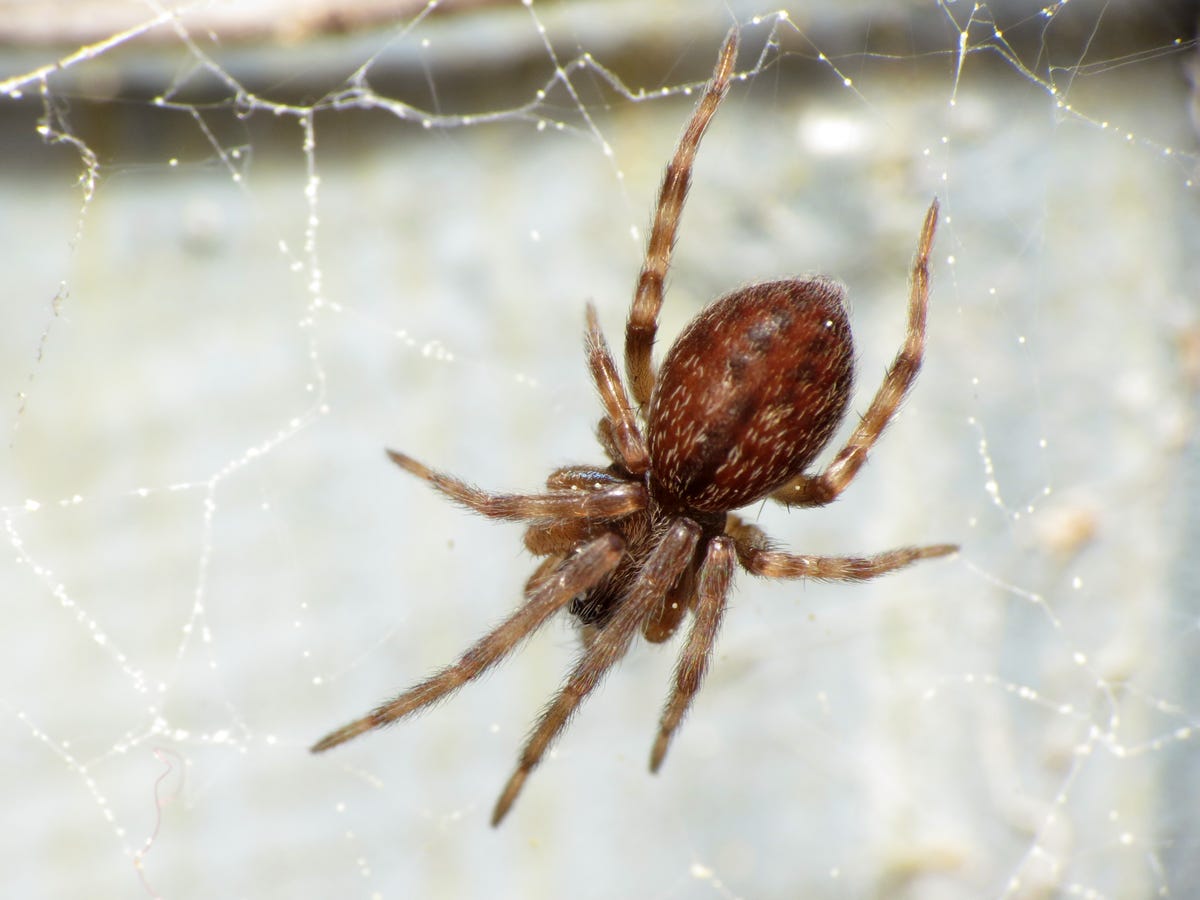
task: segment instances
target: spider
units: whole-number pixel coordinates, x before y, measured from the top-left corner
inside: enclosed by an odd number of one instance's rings
[[[626,652],[637,632],[655,644],[670,638],[690,610],[692,617],[650,756],[650,770],[657,773],[676,730],[701,686],[725,610],[735,563],[759,576],[854,581],[873,578],[920,560],[954,553],[955,545],[904,547],[862,558],[796,555],[775,549],[763,531],[729,512],[768,498],[789,506],[814,507],[829,504],[849,485],[914,383],[924,352],[930,252],[938,215],[936,198],[925,216],[912,272],[906,338],[867,411],[830,464],[816,475],[806,471],[845,417],[853,383],[852,339],[840,285],[822,277],[753,283],[715,301],[687,325],[656,370],[652,357],[667,270],[699,143],[729,87],[738,46],[736,28],[724,40],[715,69],[665,171],[624,337],[627,393],[590,303],[586,308],[585,358],[604,410],[596,434],[609,462],[598,466],[571,465],[552,471],[541,494],[489,493],[390,449],[391,460],[453,501],[486,517],[527,522],[524,546],[542,560],[524,586],[524,603],[445,668],[319,741],[310,749],[318,753],[425,709],[485,673],[565,607],[579,625],[582,650],[565,683],[541,713],[493,810],[492,826],[502,822],[530,774],[578,707]]]

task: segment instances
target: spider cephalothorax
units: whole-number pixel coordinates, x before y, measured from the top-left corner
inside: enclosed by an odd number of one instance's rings
[[[763,532],[730,512],[768,498],[788,505],[819,506],[829,503],[850,483],[914,382],[922,360],[929,284],[928,263],[939,208],[935,199],[926,215],[912,272],[906,338],[866,413],[826,469],[813,475],[806,471],[834,434],[846,413],[852,386],[852,340],[840,286],[824,278],[792,279],[755,284],[715,300],[686,327],[655,371],[651,356],[673,243],[699,143],[729,85],[738,44],[732,31],[664,177],[626,331],[625,354],[628,394],[590,304],[587,308],[586,348],[588,367],[604,409],[596,434],[610,461],[597,467],[569,466],[553,471],[542,494],[514,495],[487,493],[392,450],[391,459],[453,500],[485,516],[529,522],[524,545],[543,560],[525,585],[525,602],[449,666],[312,746],[318,753],[428,706],[491,668],[557,612],[566,607],[579,624],[584,647],[565,684],[541,714],[493,811],[492,824],[502,821],[529,775],[575,710],[625,652],[637,632],[656,643],[672,635],[689,611],[693,615],[651,755],[651,770],[658,770],[675,731],[701,684],[721,621],[735,564],[766,577],[864,580],[958,549],[951,545],[900,548],[867,557],[813,557],[774,550]]]

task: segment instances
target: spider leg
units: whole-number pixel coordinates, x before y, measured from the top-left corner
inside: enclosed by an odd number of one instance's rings
[[[535,768],[554,739],[564,728],[573,713],[599,683],[606,672],[622,658],[641,623],[690,562],[700,534],[699,526],[687,519],[678,519],[669,529],[647,558],[643,568],[611,620],[600,630],[574,666],[567,681],[541,715],[522,750],[517,767],[502,791],[493,812],[492,825],[497,826],[508,812],[531,771]]]
[[[666,593],[654,611],[642,621],[642,637],[650,643],[662,643],[672,637],[689,610],[694,609],[697,596],[696,565],[689,565],[681,575],[679,579]]]
[[[609,426],[609,434],[622,466],[631,474],[640,475],[649,468],[649,458],[645,442],[637,423],[635,415],[598,322],[595,307],[589,302],[586,307],[587,332],[586,345],[589,368],[594,382],[600,394]]]
[[[662,714],[659,730],[650,758],[650,771],[657,772],[664,758],[673,734],[682,720],[700,687],[706,671],[726,607],[726,600],[736,558],[734,540],[727,536],[719,536],[710,541],[699,575],[698,600],[693,620],[676,670],[674,687]]]
[[[533,521],[527,528],[524,537],[525,548],[536,556],[555,554],[562,555],[593,538],[609,527],[607,523],[577,517]],[[575,465],[556,469],[547,479],[546,486],[556,492],[568,491],[603,492],[617,485],[629,483],[629,479],[594,467]]]
[[[535,556],[544,556],[561,553],[591,538],[596,532],[608,527],[604,524],[592,523],[585,519],[572,519],[555,521],[536,522],[527,528],[523,541],[526,549]]]
[[[552,490],[597,490],[628,482],[628,479],[615,475],[608,471],[593,466],[577,465],[567,465],[554,470],[547,479],[546,486]]]
[[[667,167],[659,193],[644,260],[626,328],[625,351],[625,367],[633,398],[639,407],[644,407],[650,398],[655,378],[651,358],[663,296],[663,289],[681,213],[690,184],[693,163],[703,135],[728,89],[737,51],[738,33],[735,29],[730,31],[722,47],[711,79],[691,118]]]
[[[906,566],[918,560],[946,556],[959,551],[958,545],[945,544],[916,547],[903,547],[865,557],[837,557],[798,555],[771,549],[769,540],[761,529],[743,522],[735,516],[728,516],[725,532],[734,539],[738,558],[743,567],[752,574],[774,578],[809,578],[821,580],[854,581],[868,580]]]
[[[594,491],[584,491],[576,489],[559,490],[541,494],[509,494],[489,493],[447,474],[433,470],[405,454],[387,449],[388,457],[402,468],[429,483],[453,501],[489,518],[513,520],[545,520],[583,518],[603,521],[621,518],[646,507],[647,498],[644,486],[636,482],[619,482]]]
[[[309,749],[314,753],[320,753],[371,730],[390,724],[442,699],[502,660],[573,598],[597,583],[618,564],[624,549],[624,541],[614,533],[608,533],[585,545],[573,556],[561,563],[556,572],[542,574],[541,567],[530,581],[526,602],[465,652],[460,659],[364,716],[327,735]]]
[[[907,328],[904,343],[893,361],[867,411],[843,447],[824,471],[816,475],[802,474],[772,493],[771,498],[786,505],[805,506],[823,506],[835,499],[849,484],[866,461],[868,453],[889,423],[912,386],[922,363],[924,353],[929,286],[929,259],[938,217],[939,205],[936,197],[926,213],[911,277]]]

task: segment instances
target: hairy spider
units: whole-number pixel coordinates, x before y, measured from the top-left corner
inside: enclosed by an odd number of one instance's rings
[[[936,198],[925,216],[912,273],[906,338],[866,413],[826,469],[814,475],[805,471],[840,426],[852,388],[852,340],[840,285],[821,277],[756,283],[716,300],[690,322],[655,371],[651,356],[671,253],[698,146],[729,85],[737,50],[736,29],[724,40],[714,72],[665,172],[626,330],[625,365],[632,403],[589,303],[586,310],[586,360],[604,409],[596,433],[609,462],[599,467],[569,466],[552,471],[543,494],[492,494],[389,450],[390,459],[454,501],[487,517],[529,522],[523,543],[541,562],[524,587],[525,602],[448,666],[373,711],[322,738],[311,750],[321,752],[425,708],[489,670],[561,609],[567,608],[580,626],[583,650],[562,687],[541,714],[493,811],[492,825],[501,823],[529,775],[577,708],[625,653],[638,630],[651,643],[667,640],[690,610],[693,615],[650,757],[650,770],[658,771],[672,737],[702,683],[722,619],[735,562],[756,576],[852,581],[870,579],[922,559],[952,554],[955,545],[905,547],[866,557],[799,556],[773,549],[765,533],[729,512],[767,498],[792,506],[828,505],[849,485],[913,384],[924,354],[929,259],[938,213]]]

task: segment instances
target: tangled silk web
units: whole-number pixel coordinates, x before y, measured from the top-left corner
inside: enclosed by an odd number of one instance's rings
[[[1195,20],[1184,3],[1130,8],[1086,0],[1050,4],[924,2],[869,11],[819,1],[782,9],[747,3],[545,4],[529,1],[324,15],[234,19],[225,4],[147,5],[142,19],[9,16],[1,67],[3,306],[5,602],[3,820],[10,896],[912,896],[1188,896],[1200,879],[1200,633],[1199,510],[1200,257]],[[664,309],[664,342],[707,301],[747,281],[820,270],[847,283],[859,360],[859,411],[901,338],[908,267],[923,210],[936,193],[945,213],[935,248],[928,359],[913,396],[851,490],[829,510],[747,512],[799,553],[870,553],[903,543],[961,542],[961,557],[860,586],[739,582],[709,681],[660,776],[644,766],[675,650],[638,647],[573,725],[499,833],[486,816],[526,727],[576,648],[568,622],[549,628],[506,668],[419,719],[317,759],[305,751],[314,738],[447,661],[514,605],[530,566],[516,528],[470,519],[385,462],[387,444],[495,489],[534,489],[553,465],[600,460],[580,338],[588,298],[612,336],[623,323],[658,176],[732,15],[744,30],[737,79],[700,154]]]

